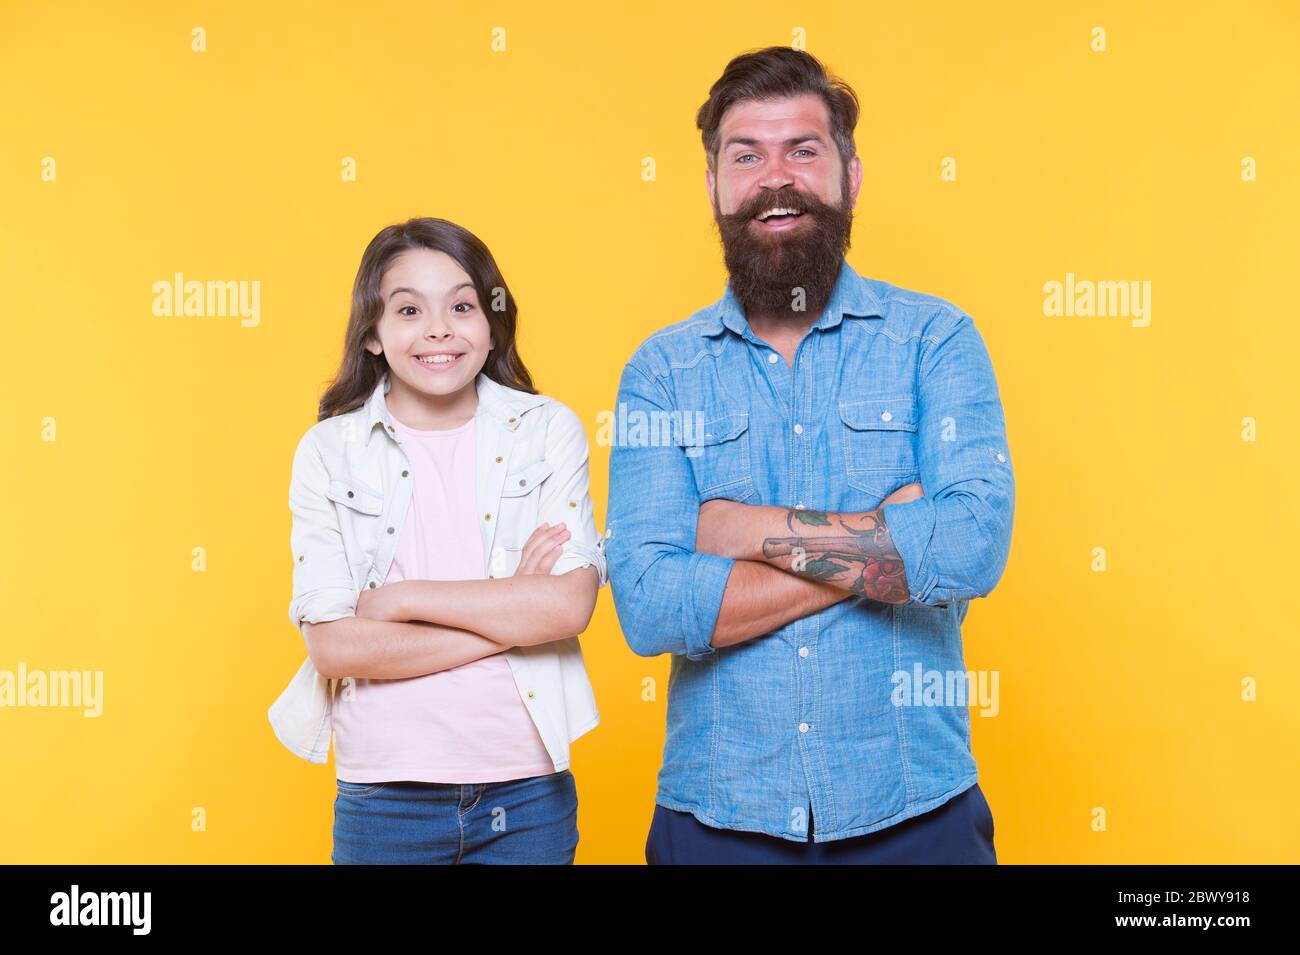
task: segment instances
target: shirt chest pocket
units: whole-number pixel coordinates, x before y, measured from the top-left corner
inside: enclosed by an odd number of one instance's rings
[[[337,478],[331,479],[327,492],[327,498],[359,515],[378,516],[382,513],[383,498],[382,494],[355,480]]]
[[[697,425],[691,433],[681,433],[679,441],[692,468],[701,501],[718,498],[742,502],[754,496],[755,490],[750,460],[750,438],[747,412],[708,415],[702,426]]]
[[[534,492],[553,471],[553,466],[543,458],[512,470],[506,476],[501,493],[503,498],[519,498],[531,495],[538,498]]]
[[[497,551],[489,559],[495,577],[509,577],[514,568],[503,567],[499,551],[506,551],[506,559],[518,563],[520,548],[541,522],[542,484],[556,468],[544,458],[517,466],[508,472],[500,490],[500,503],[496,506],[500,523],[497,529]]]
[[[332,478],[325,493],[329,499],[339,505],[336,510],[347,558],[350,565],[366,567],[373,558],[376,548],[384,501],[383,494],[352,478]]]
[[[918,426],[914,398],[910,396],[887,396],[845,401],[839,403],[840,433],[846,481],[851,486],[883,498],[898,487],[918,479],[914,445]]]

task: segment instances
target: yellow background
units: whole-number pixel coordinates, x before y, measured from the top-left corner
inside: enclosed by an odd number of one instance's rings
[[[291,455],[338,360],[353,277],[365,244],[383,225],[418,214],[461,222],[489,244],[521,304],[521,351],[541,390],[572,406],[588,424],[598,525],[605,517],[608,449],[594,443],[598,412],[612,408],[621,365],[647,334],[719,298],[726,278],[707,200],[695,111],[732,55],[806,34],[808,49],[856,87],[864,105],[856,139],[866,169],[849,261],[862,273],[950,299],[975,317],[998,374],[1019,492],[1008,571],[991,598],[973,603],[964,631],[967,667],[1000,672],[1000,714],[971,722],[981,781],[994,812],[1000,862],[1300,862],[1297,822],[1296,425],[1300,311],[1293,293],[1300,205],[1300,16],[1294,3],[672,4],[554,9],[552,4],[135,3],[131,14],[93,2],[0,4],[0,274],[5,292],[2,502],[6,519],[0,668],[104,670],[106,712],[96,720],[65,709],[0,709],[0,862],[329,862],[334,768],[304,763],[275,741],[265,713],[306,652],[286,613],[292,589],[287,492]],[[624,643],[607,588],[583,642],[603,722],[574,746],[583,863],[642,862],[662,744],[668,658],[637,658]],[[261,281],[261,322],[153,316],[151,284],[179,270],[189,278]],[[1152,281],[1152,320],[1045,317],[1042,284],[1077,278]],[[358,182],[341,182],[342,157],[357,158]],[[207,572],[191,571],[191,548],[206,548]],[[206,29],[207,52],[191,51],[191,28]],[[957,181],[939,179],[944,156],[957,159]],[[1257,159],[1258,182],[1241,180],[1244,156]],[[1092,548],[1106,547],[1107,571],[1092,571]],[[1241,440],[1244,417],[1257,419],[1258,441]],[[506,28],[506,51],[491,51],[492,28]],[[1096,26],[1107,30],[1106,53],[1089,48]],[[642,701],[643,678],[657,680],[658,700]],[[1242,701],[1243,679],[1257,680],[1258,701]],[[40,179],[45,156],[57,161],[57,181]],[[191,831],[193,808],[206,810],[207,830]],[[44,418],[56,420],[57,442],[41,440]],[[1106,810],[1106,831],[1093,831],[1093,807]]]

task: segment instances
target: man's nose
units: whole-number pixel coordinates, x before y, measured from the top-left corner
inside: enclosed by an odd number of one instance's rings
[[[793,183],[794,177],[784,157],[774,157],[766,163],[760,182],[761,186],[775,191]]]

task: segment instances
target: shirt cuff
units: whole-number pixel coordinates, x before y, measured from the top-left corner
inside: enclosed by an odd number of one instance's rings
[[[933,501],[923,497],[907,502],[886,504],[880,510],[896,550],[902,559],[909,589],[909,603],[924,603],[937,583],[937,576],[928,557],[936,520]]]
[[[720,610],[727,581],[735,559],[702,552],[694,552],[687,568],[687,578],[690,582],[691,598],[684,611],[686,658],[696,662],[716,652],[710,641]]]
[[[590,566],[595,567],[598,573],[598,586],[605,586],[608,582],[607,562],[604,553],[604,539],[599,539],[595,547],[571,540],[564,544],[560,555],[551,571],[551,575],[560,575],[577,568]]]
[[[356,615],[357,595],[354,587],[332,587],[312,591],[292,600],[289,609],[289,616],[295,627],[302,633],[304,623],[323,623]]]

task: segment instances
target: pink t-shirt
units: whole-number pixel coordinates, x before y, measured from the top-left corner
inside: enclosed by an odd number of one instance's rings
[[[354,679],[350,697],[346,685],[340,687],[332,709],[337,778],[352,782],[413,781],[449,783],[478,783],[510,780],[555,772],[554,766],[517,689],[510,664],[501,652],[448,670],[405,679]],[[465,425],[442,431],[421,431],[393,422],[412,466],[412,498],[385,584],[408,579],[443,580],[482,579],[486,577],[475,490],[476,422],[472,417]]]

